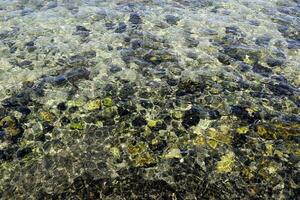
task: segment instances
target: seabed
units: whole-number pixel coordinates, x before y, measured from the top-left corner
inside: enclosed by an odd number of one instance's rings
[[[0,200],[18,199],[34,200],[53,199],[155,200],[240,199],[285,199],[290,200],[299,198],[300,166],[300,115],[300,2],[296,0],[154,0],[150,1],[134,0],[47,0],[0,0]]]

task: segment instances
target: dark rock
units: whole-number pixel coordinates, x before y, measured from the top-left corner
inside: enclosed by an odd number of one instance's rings
[[[66,117],[65,116],[61,118],[60,121],[63,126],[65,126],[69,124],[70,122],[70,120]]]
[[[295,50],[300,49],[300,40],[294,40],[288,39],[290,40],[286,40],[288,44],[288,49],[294,49]]]
[[[24,106],[18,106],[16,109],[16,110],[24,115],[29,115],[31,112],[32,111],[28,108]]]
[[[268,46],[271,39],[270,37],[266,36],[259,36],[261,37],[257,37],[255,41],[255,45],[256,44],[260,46]]]
[[[187,55],[187,57],[192,59],[195,60],[198,58],[198,54],[193,52],[188,52]]]
[[[134,50],[139,48],[142,47],[142,43],[144,43],[140,40],[133,40],[131,43],[132,50],[133,48]]]
[[[67,81],[67,80],[65,76],[61,75],[54,77],[53,82],[54,84],[58,85],[62,85],[68,82]]]
[[[124,33],[126,31],[127,25],[123,22],[121,22],[117,25],[119,26],[115,29],[115,33]]]
[[[63,111],[67,110],[67,106],[65,102],[62,102],[57,105],[57,109]]]
[[[255,20],[251,20],[250,19],[249,24],[255,26],[259,26],[260,25],[259,21]]]
[[[17,151],[17,158],[20,158],[21,159],[32,152],[32,149],[30,147],[26,147]]]
[[[43,133],[46,133],[51,132],[54,128],[54,126],[47,122],[43,122],[42,127],[43,125]]]
[[[44,142],[46,141],[46,137],[44,133],[42,133],[35,136],[35,141],[39,141]]]
[[[129,43],[131,41],[131,37],[129,37],[125,36],[124,38],[124,42],[127,43]]]
[[[276,84],[274,83],[270,83],[269,82],[268,87],[275,95],[280,96],[292,96],[294,93],[294,89],[289,85],[284,83],[280,83]]]
[[[77,27],[76,25],[76,30],[74,34],[74,35],[78,35],[84,37],[88,37],[90,33],[90,30],[86,28],[83,26],[78,25]]]
[[[152,108],[153,108],[153,104],[151,103],[152,102],[146,99],[142,99],[141,101],[140,99],[141,106],[142,106],[147,109]]]
[[[218,110],[210,110],[208,113],[210,119],[217,119],[221,118],[221,116]]]
[[[109,71],[114,74],[115,73],[122,71],[122,68],[118,66],[113,65],[113,66],[110,67]]]
[[[73,69],[69,71],[65,74],[64,75],[68,81],[73,82],[74,82],[80,79],[89,79],[90,71],[85,68],[76,68],[78,69]]]
[[[84,179],[80,176],[78,177],[76,177],[73,182],[73,185],[76,190],[79,190],[85,186]]]
[[[141,18],[137,13],[134,13],[130,14],[129,22],[131,22],[133,24],[141,24],[142,23],[142,19]]]
[[[10,155],[9,154],[7,151],[3,150],[0,149],[0,162],[2,160],[6,161],[11,159],[13,157]]]
[[[32,41],[25,43],[25,45],[23,46],[28,47],[33,47],[35,45],[34,41]]]
[[[206,85],[205,81],[200,78],[198,81],[188,80],[180,80],[178,84],[178,90],[176,91],[176,95],[178,96],[182,96],[186,95],[199,93],[203,92],[206,86]]]
[[[168,24],[173,25],[177,25],[178,21],[180,21],[180,18],[176,16],[172,15],[166,15],[165,18],[165,20]]]
[[[282,66],[284,63],[284,61],[282,60],[277,59],[273,58],[268,58],[267,61],[266,61],[269,66],[272,67]]]
[[[95,58],[97,54],[96,55],[96,51],[92,50],[84,52],[83,53],[83,57],[85,57],[87,59]]]
[[[253,72],[257,73],[263,76],[267,77],[272,73],[272,69],[265,67],[257,63],[255,63],[252,68]]]
[[[246,72],[250,70],[251,68],[251,66],[243,62],[241,62],[240,64],[239,62],[238,69],[242,72]]]
[[[136,117],[134,120],[133,118],[132,125],[136,127],[140,127],[146,125],[147,123],[147,122],[144,118],[140,117]]]
[[[5,137],[6,133],[4,132],[6,131],[0,130],[0,139],[4,137]]]
[[[241,31],[238,27],[232,26],[227,27],[225,29],[225,33],[227,34],[238,35],[242,35]]]
[[[118,114],[121,116],[131,115],[129,114],[133,113],[129,110],[123,107],[118,107],[117,111],[118,109]]]
[[[90,32],[91,31],[83,26],[78,25],[77,27],[76,25],[76,30],[77,32],[80,31]]]
[[[74,55],[68,58],[67,61],[67,65],[71,67],[82,67],[88,65],[87,59],[84,55],[76,54],[78,55]]]
[[[107,47],[109,51],[112,51],[113,49],[114,48],[110,45],[107,46]]]
[[[10,53],[12,53],[12,54],[16,52],[18,48],[14,46],[10,47]]]
[[[184,114],[183,120],[182,123],[183,127],[187,129],[188,128],[192,126],[194,126],[198,124],[200,120],[201,112],[202,112],[200,108],[195,106],[194,106],[189,110],[187,110]]]
[[[168,145],[166,140],[163,140],[159,141],[159,143],[154,145],[152,144],[149,145],[149,147],[153,152],[161,154],[162,153],[163,153],[167,146]]]
[[[243,146],[247,141],[247,137],[243,134],[234,134],[234,136],[232,142],[233,143],[231,143],[234,148],[234,149],[238,149],[242,147],[243,147]]]
[[[110,22],[107,23],[105,23],[105,26],[107,30],[113,30],[115,26],[116,25]]]
[[[168,85],[172,86],[176,86],[178,83],[179,82],[175,79],[168,79],[167,81]]]
[[[71,106],[73,107],[70,107],[68,111],[70,112],[68,113],[74,113],[80,109],[76,106]]]
[[[28,68],[32,67],[32,61],[26,60],[23,61],[18,64],[19,67],[24,68]]]
[[[123,98],[127,98],[133,95],[134,95],[135,91],[132,85],[128,83],[126,83],[126,85],[125,83],[120,91],[120,97]]]
[[[199,41],[196,39],[191,37],[187,37],[189,38],[186,38],[186,42],[188,47],[191,48],[197,47],[199,45]]]
[[[221,53],[222,54],[219,54],[217,58],[219,62],[220,62],[225,65],[230,65],[231,63],[231,58],[230,57],[226,55]]]
[[[246,107],[236,106],[231,106],[231,112],[230,110],[231,114],[232,114],[236,116],[242,120],[247,122],[250,123],[254,123],[256,121],[261,119],[260,113],[258,112],[254,113],[253,116],[250,116],[246,109]]]

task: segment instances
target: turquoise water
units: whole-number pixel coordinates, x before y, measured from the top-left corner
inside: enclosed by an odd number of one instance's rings
[[[300,35],[300,2],[296,0],[219,0],[154,0],[150,1],[134,0],[130,1],[70,0],[45,1],[35,0],[0,0],[0,199],[211,199],[296,199],[299,188],[300,78]]]

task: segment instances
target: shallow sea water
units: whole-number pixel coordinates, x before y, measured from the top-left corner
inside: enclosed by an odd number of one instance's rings
[[[0,199],[188,199],[297,199],[299,189],[300,77],[300,2],[296,0],[156,0],[149,1],[135,0],[47,0],[0,0]]]

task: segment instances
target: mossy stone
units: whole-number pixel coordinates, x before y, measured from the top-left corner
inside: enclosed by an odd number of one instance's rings
[[[55,117],[54,114],[53,114],[50,112],[45,111],[41,111],[40,113],[39,111],[39,116],[43,121],[50,122],[54,121]]]
[[[148,121],[147,126],[151,128],[155,127],[157,125],[157,121],[153,120],[149,120],[151,121]]]
[[[89,101],[86,105],[86,109],[90,111],[98,110],[101,109],[101,101],[100,99],[97,99]]]
[[[72,129],[83,130],[84,128],[84,123],[82,122],[71,122],[70,127]]]
[[[113,102],[111,98],[107,97],[103,99],[103,105],[107,107],[109,107],[113,106]]]
[[[230,152],[222,156],[220,161],[217,164],[216,169],[218,173],[226,173],[231,172],[235,162],[235,156],[233,152]]]

